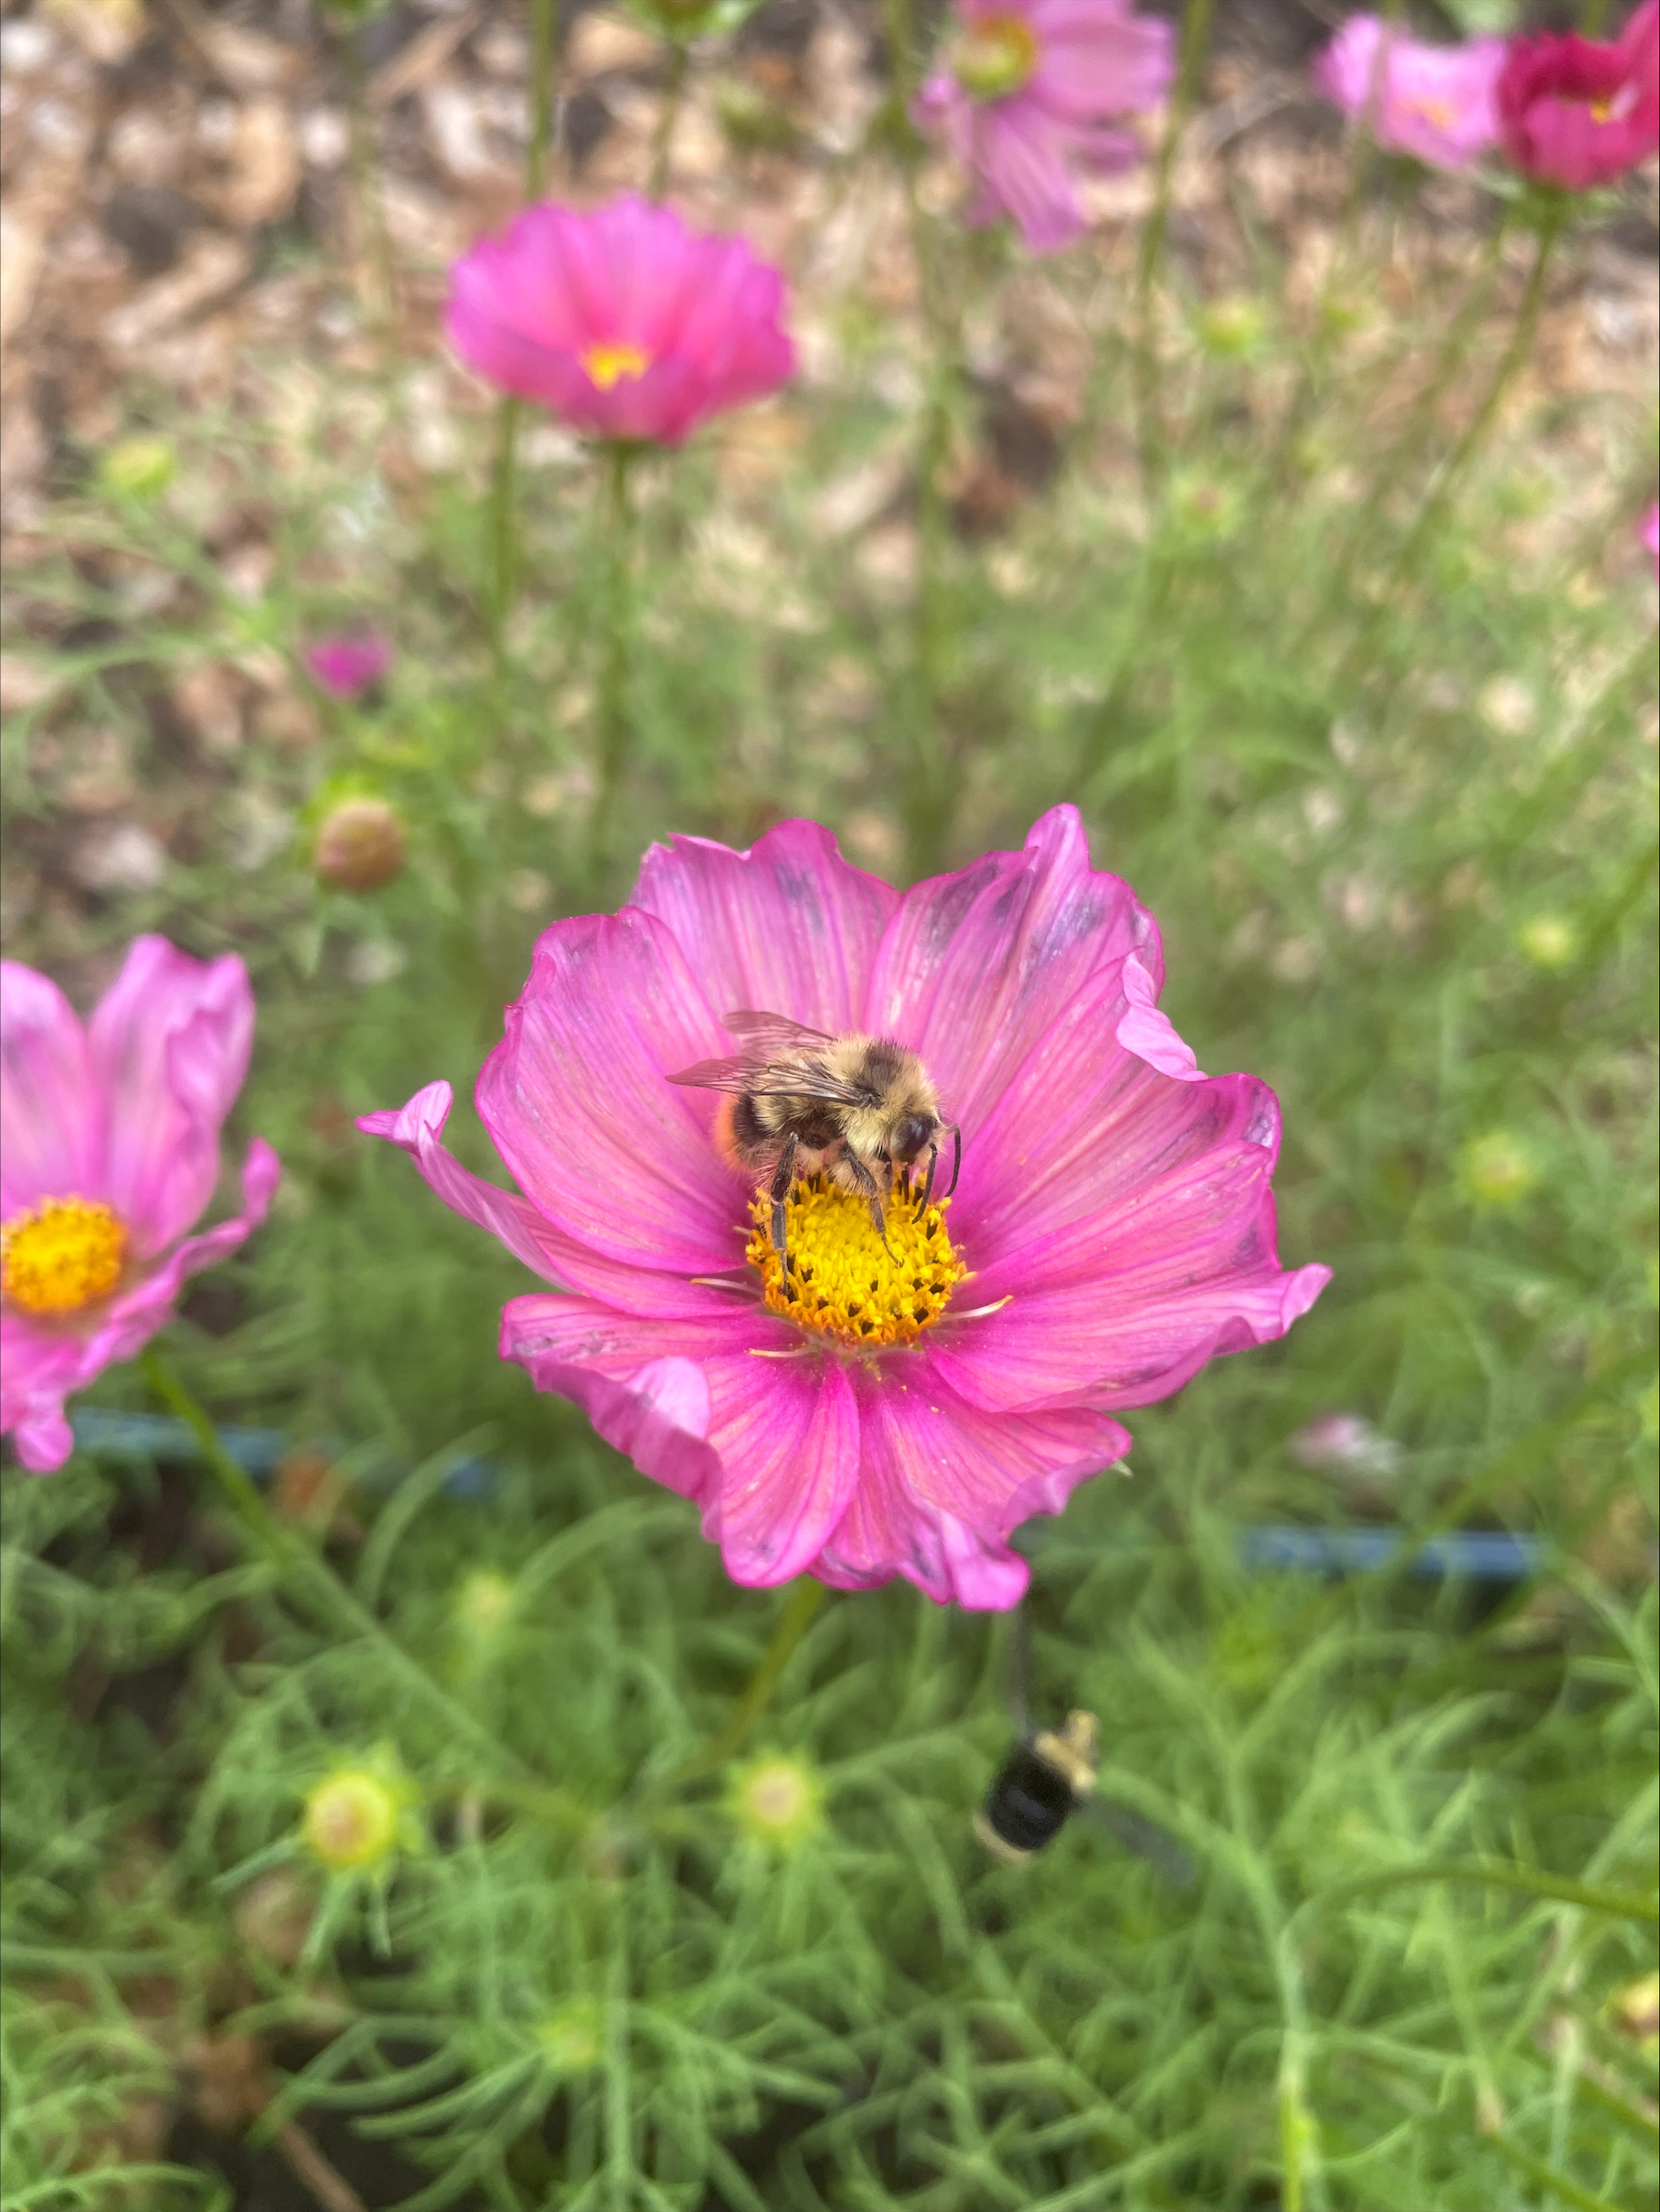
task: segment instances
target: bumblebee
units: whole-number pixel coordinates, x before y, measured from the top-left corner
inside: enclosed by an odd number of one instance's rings
[[[955,1187],[961,1164],[961,1134],[955,1124],[942,1121],[935,1088],[917,1055],[891,1039],[858,1033],[830,1036],[770,1012],[737,1008],[723,1016],[724,1026],[745,1043],[738,1056],[703,1060],[670,1077],[675,1083],[728,1092],[717,1128],[722,1149],[740,1170],[769,1187],[771,1242],[786,1263],[786,1203],[796,1178],[821,1174],[867,1201],[873,1224],[886,1247],[885,1208],[899,1178],[910,1181],[925,1157],[919,1211],[931,1200],[942,1141],[948,1133],[954,1142],[949,1196]]]
[[[1096,1794],[1101,1726],[1093,1713],[1074,1709],[1061,1730],[1033,1732],[1028,1704],[1030,1661],[1029,1632],[1023,1607],[1015,1609],[1011,1622],[1008,1705],[1018,1733],[973,1822],[975,1834],[985,1848],[1007,1865],[1030,1866],[1074,1813],[1083,1813],[1111,1834],[1122,1848],[1144,1859],[1176,1888],[1191,1892],[1198,1877],[1183,1846],[1165,1830],[1128,1806]]]

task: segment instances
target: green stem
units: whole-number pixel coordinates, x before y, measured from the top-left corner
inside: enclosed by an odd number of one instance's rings
[[[596,873],[601,871],[630,750],[627,686],[631,626],[631,571],[633,510],[629,494],[629,473],[635,448],[615,441],[605,449],[599,520],[604,541],[605,601],[602,612],[602,653],[598,696],[599,776],[590,835],[590,865]]]
[[[366,66],[358,30],[348,27],[343,35],[340,49],[347,98],[348,153],[356,236],[356,244],[365,281],[365,310],[372,329],[389,335],[396,315],[396,282],[391,244],[383,201],[375,180],[375,156]]]
[[[508,394],[497,404],[496,445],[492,469],[489,516],[489,622],[498,673],[505,663],[506,630],[517,588],[517,436],[523,404],[517,398]]]
[[[709,1744],[670,1778],[677,1784],[720,1769],[740,1749],[769,1705],[788,1662],[829,1594],[825,1586],[804,1576],[792,1587],[771,1639],[728,1722]]]
[[[1446,507],[1463,474],[1486,439],[1510,387],[1531,349],[1543,304],[1546,280],[1554,247],[1565,219],[1566,204],[1557,205],[1538,230],[1534,259],[1512,334],[1475,414],[1445,459],[1394,564],[1395,576],[1410,574],[1424,544]]]
[[[662,200],[667,187],[672,144],[687,75],[688,50],[678,39],[671,47],[670,73],[654,136],[647,197],[654,201]]]
[[[1142,232],[1133,308],[1135,334],[1133,365],[1137,431],[1144,483],[1151,483],[1163,458],[1164,440],[1157,402],[1157,351],[1154,293],[1167,233],[1176,152],[1182,133],[1196,101],[1209,42],[1213,0],[1186,0],[1183,17],[1177,76],[1155,162],[1153,204]]]
[[[225,1500],[239,1518],[252,1547],[308,1602],[314,1614],[346,1636],[371,1641],[389,1672],[442,1726],[448,1738],[463,1738],[488,1759],[495,1771],[534,1785],[538,1779],[521,1758],[499,1742],[396,1641],[372,1612],[349,1592],[306,1540],[274,1518],[245,1470],[229,1454],[209,1415],[185,1386],[163,1354],[153,1344],[139,1355],[139,1367],[155,1397],[189,1427]]]
[[[908,874],[914,878],[937,872],[949,842],[950,794],[941,717],[949,644],[948,532],[943,477],[959,378],[961,306],[938,263],[937,237],[917,192],[919,142],[910,122],[910,103],[920,76],[910,0],[884,0],[884,22],[893,90],[895,126],[920,303],[931,356],[918,456],[918,562],[912,619],[911,680],[906,712],[903,795]]]
[[[523,402],[508,394],[498,404],[490,502],[489,539],[489,621],[498,674],[505,662],[505,636],[518,586],[517,442]],[[532,127],[526,154],[525,190],[527,202],[539,199],[545,186],[551,146],[556,94],[556,52],[560,0],[531,0],[532,50],[531,57]]]
[[[531,15],[532,31],[531,77],[533,107],[532,129],[526,157],[526,196],[530,202],[539,198],[544,189],[551,142],[555,102],[555,62],[559,0],[532,0]]]

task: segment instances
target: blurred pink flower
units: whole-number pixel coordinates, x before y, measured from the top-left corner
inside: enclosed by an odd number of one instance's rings
[[[505,1306],[500,1345],[541,1388],[570,1398],[641,1472],[696,1503],[734,1581],[766,1587],[803,1573],[847,1589],[907,1578],[938,1601],[1006,1609],[1028,1580],[1010,1532],[1126,1452],[1116,1411],[1169,1396],[1213,1357],[1281,1336],[1329,1280],[1324,1266],[1281,1271],[1271,1186],[1281,1127],[1273,1093],[1250,1075],[1206,1079],[1155,1003],[1163,970],[1157,929],[1121,880],[1092,870],[1077,812],[1059,806],[1038,821],[1020,853],[999,852],[901,893],[845,862],[829,833],[810,822],[783,823],[745,853],[689,836],[647,853],[632,900],[616,914],[559,920],[539,940],[529,981],[475,1089],[479,1113],[524,1196],[480,1181],[441,1142],[452,1095],[443,1081],[358,1124],[410,1153],[431,1188],[554,1286]],[[963,1140],[957,1196],[922,1217],[896,1198],[886,1214],[900,1265],[889,1261],[857,1196],[795,1186],[789,1277],[781,1275],[753,1188],[721,1147],[722,1099],[670,1079],[701,1057],[732,1052],[721,1010],[760,1008],[827,1032],[890,1035],[920,1056]],[[845,1302],[826,1300],[839,1267]]]
[[[1465,168],[1497,142],[1498,128],[1493,93],[1506,58],[1505,41],[1486,37],[1455,48],[1427,45],[1405,37],[1372,14],[1351,16],[1314,62],[1314,76],[1323,93],[1350,118],[1365,117],[1378,144],[1446,171]]]
[[[958,35],[945,54],[945,66],[922,83],[912,111],[919,127],[942,139],[976,186],[966,219],[976,227],[1009,215],[1033,252],[1055,251],[1082,232],[1085,222],[1072,172],[1106,173],[1130,166],[1142,153],[1134,135],[1113,127],[1114,121],[1156,107],[1169,90],[1175,69],[1173,32],[1165,21],[1134,15],[1130,0],[958,0]]]
[[[1650,505],[1638,530],[1641,541],[1649,553],[1655,569],[1656,578],[1660,580],[1660,500]]]
[[[1591,40],[1573,33],[1514,37],[1495,90],[1504,149],[1517,170],[1534,180],[1579,191],[1611,183],[1660,149],[1660,0],[1644,0],[1614,42]]]
[[[754,256],[744,239],[694,232],[671,211],[631,193],[588,214],[546,203],[525,208],[500,237],[479,241],[452,266],[445,324],[451,342],[469,366],[503,389],[548,408],[579,431],[597,439],[678,444],[708,416],[774,392],[794,373],[794,349],[781,323],[784,293],[781,273]]]
[[[383,680],[391,664],[392,649],[389,640],[374,632],[330,635],[304,650],[304,664],[315,680],[336,698],[348,701],[357,697]]]
[[[62,1402],[112,1362],[132,1357],[167,1320],[186,1279],[232,1251],[262,1218],[281,1172],[275,1154],[261,1138],[251,1140],[242,1173],[242,1213],[199,1236],[186,1236],[210,1200],[219,1172],[219,1128],[244,1079],[254,1023],[254,1003],[242,961],[228,955],[205,964],[153,935],[131,944],[120,973],[85,1027],[54,983],[22,963],[0,962],[0,1432],[16,1432],[16,1455],[27,1469],[45,1473],[61,1464],[73,1445]]]

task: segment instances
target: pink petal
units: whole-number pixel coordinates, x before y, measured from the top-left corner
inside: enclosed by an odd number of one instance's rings
[[[867,1588],[902,1574],[938,1602],[1002,1611],[1018,1602],[1028,1582],[1027,1564],[1006,1546],[1013,1528],[1037,1513],[1059,1514],[1076,1484],[1122,1458],[1131,1441],[1119,1424],[1098,1412],[1075,1410],[1009,1417],[988,1413],[963,1401],[945,1383],[926,1352],[913,1359],[858,1374],[861,1469],[857,1494],[811,1571],[838,1587]]]
[[[1094,972],[1134,950],[1155,980],[1163,975],[1156,929],[1126,884],[1108,874],[1092,872],[1077,810],[1059,805],[1037,822],[1021,854],[993,853],[957,873],[919,884],[905,894],[882,941],[867,1005],[866,1026],[894,1036],[921,1056],[942,1094],[943,1111],[963,1127],[965,1168],[976,1130],[1027,1054]]]
[[[81,1354],[80,1343],[59,1329],[49,1327],[11,1308],[0,1308],[0,1434],[11,1435],[19,1462],[31,1473],[49,1473],[61,1464],[72,1450],[73,1439],[63,1411],[63,1397],[76,1386]]]
[[[716,1095],[675,1086],[668,1076],[699,1058],[730,1049],[730,1040],[709,1010],[695,970],[664,924],[636,907],[611,916],[579,917],[555,923],[539,939],[527,987],[506,1015],[506,1037],[486,1060],[476,1088],[477,1109],[502,1157],[538,1212],[569,1238],[597,1253],[648,1269],[694,1275],[718,1273],[741,1263],[748,1191],[719,1154],[713,1137]]]
[[[76,1196],[102,1199],[103,1125],[81,1024],[58,986],[28,966],[0,961],[0,1218],[5,1219],[43,1199]]]
[[[1172,1194],[1196,1175],[1213,1175],[1222,1160],[1242,1160],[1254,1194],[1272,1172],[1278,1132],[1277,1103],[1266,1087],[1245,1076],[1213,1080],[1161,1074],[1121,1041],[1128,1011],[1121,980],[1137,962],[1130,959],[1092,977],[1043,1033],[965,1151],[960,1188],[952,1215],[952,1236],[978,1272],[956,1303],[969,1305],[1075,1271],[1098,1275],[1113,1264],[1114,1238],[1123,1242],[1138,1220],[1159,1221]]]
[[[430,1187],[459,1216],[494,1235],[524,1264],[555,1286],[591,1295],[624,1313],[662,1319],[694,1318],[732,1309],[732,1294],[688,1281],[686,1277],[603,1257],[575,1242],[520,1196],[487,1183],[463,1165],[441,1141],[453,1101],[450,1084],[440,1080],[423,1087],[403,1108],[360,1116],[356,1125],[364,1133],[387,1139],[410,1154]]]
[[[105,1196],[131,1227],[136,1256],[151,1259],[190,1227],[208,1205],[219,1172],[219,1129],[243,1082],[251,1047],[255,1005],[243,962],[232,954],[204,963],[186,955],[159,936],[142,936],[132,942],[119,975],[92,1016],[88,1033],[90,1058],[109,1111]]]
[[[794,1331],[752,1306],[703,1323],[662,1324],[619,1314],[589,1300],[536,1294],[511,1302],[503,1316],[502,1355],[525,1366],[537,1387],[574,1398],[601,1434],[646,1474],[701,1505],[705,1536],[720,1544],[727,1570],[740,1584],[761,1587],[790,1580],[808,1566],[846,1509],[858,1472],[858,1416],[851,1388],[841,1364],[803,1348]]]
[[[1125,959],[1122,972],[1123,993],[1129,1007],[1116,1028],[1117,1042],[1160,1073],[1181,1081],[1205,1080],[1194,1054],[1156,1005],[1157,985],[1141,961],[1132,955]]]
[[[984,198],[1014,219],[1028,250],[1040,254],[1059,250],[1081,234],[1087,226],[1063,154],[1064,135],[1027,95],[1018,94],[984,106],[976,118],[974,166]]]
[[[1051,113],[1084,123],[1150,111],[1167,94],[1176,70],[1173,27],[1162,19],[1105,13],[1100,9],[1071,5],[1038,10],[1036,19],[1040,48],[1039,65],[1027,90]]]
[[[970,1324],[932,1353],[938,1371],[969,1401],[995,1412],[1075,1405],[1112,1410],[1155,1402],[1181,1388],[1209,1360],[1279,1338],[1310,1307],[1330,1279],[1331,1270],[1315,1264],[1288,1273],[1264,1266],[1147,1296],[1132,1278],[1104,1287],[1084,1283],[1015,1297],[1010,1304]]]
[[[742,1006],[770,1011],[833,1033],[857,1028],[864,1017],[867,985],[886,927],[899,902],[890,887],[844,860],[832,833],[811,822],[791,820],[768,831],[747,853],[689,835],[647,850],[631,903],[656,916],[676,937],[717,1015]]]

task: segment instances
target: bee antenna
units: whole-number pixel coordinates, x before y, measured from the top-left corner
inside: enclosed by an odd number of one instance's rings
[[[954,1123],[949,1125],[953,1138],[953,1162],[951,1180],[945,1194],[948,1198],[954,1193],[960,1174],[962,1153],[962,1142],[960,1127]]]

